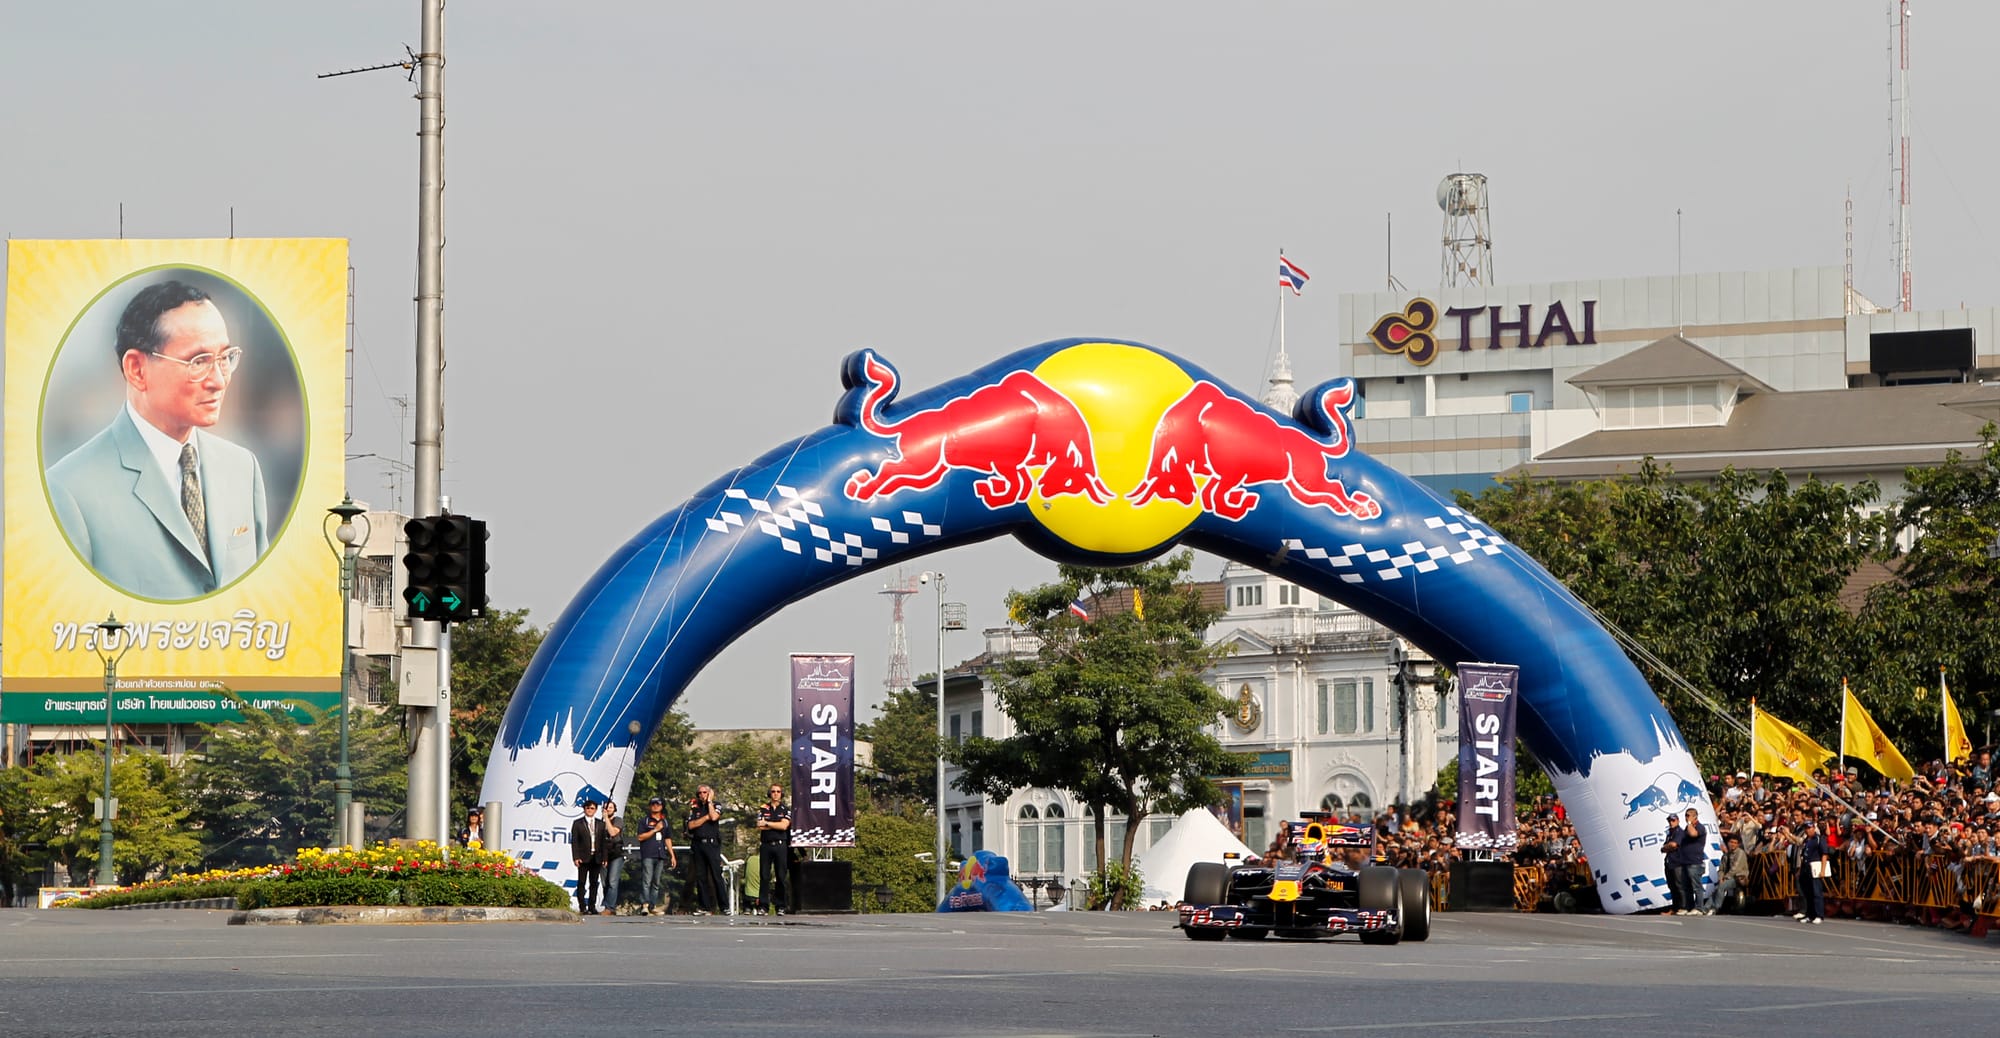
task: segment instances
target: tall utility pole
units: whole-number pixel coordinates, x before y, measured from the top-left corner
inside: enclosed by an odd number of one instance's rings
[[[1912,311],[1912,257],[1909,81],[1909,33],[1910,9],[1908,0],[1891,0],[1890,22],[1892,26],[1891,55],[1891,170],[1895,185],[1897,208],[1895,243],[1898,301],[1895,309],[1905,312]]]
[[[420,517],[440,514],[442,461],[442,251],[445,243],[442,224],[443,158],[443,0],[423,0],[420,52],[415,56],[418,64],[420,113],[420,179],[416,314],[416,411],[413,512]],[[418,734],[408,763],[407,830],[409,837],[446,844],[449,821],[449,644],[434,621],[412,620],[409,637],[412,646],[437,649],[439,700],[432,707],[410,706],[409,728]]]

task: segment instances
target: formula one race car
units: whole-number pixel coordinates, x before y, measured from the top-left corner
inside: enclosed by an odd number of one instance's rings
[[[1306,938],[1355,933],[1367,944],[1394,944],[1401,940],[1424,941],[1430,932],[1429,882],[1425,871],[1369,865],[1375,837],[1372,828],[1339,824],[1322,814],[1310,814],[1289,827],[1295,860],[1233,867],[1206,861],[1191,866],[1179,912],[1179,927],[1193,940],[1262,939],[1273,933],[1283,938]]]

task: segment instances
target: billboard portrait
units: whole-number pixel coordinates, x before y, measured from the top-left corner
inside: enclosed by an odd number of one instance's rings
[[[337,704],[339,664],[337,563],[321,537],[320,518],[343,494],[346,242],[332,239],[231,239],[186,241],[14,241],[9,243],[5,407],[4,679],[0,720],[71,721],[103,712],[102,673],[91,625],[111,612],[128,625],[116,714],[126,722],[226,720],[235,715],[221,689],[229,688],[269,707],[293,698],[328,707]]]

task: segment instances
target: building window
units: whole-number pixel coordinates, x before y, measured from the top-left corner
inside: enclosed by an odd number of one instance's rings
[[[1386,730],[1392,733],[1399,732],[1402,727],[1402,715],[1408,696],[1406,688],[1400,683],[1392,680],[1390,686],[1390,692],[1386,725]]]
[[[1348,807],[1359,818],[1372,810],[1372,799],[1364,792],[1356,792],[1349,798]]]
[[[983,842],[983,820],[975,819],[971,824],[971,851],[976,852],[985,849]]]
[[[1040,871],[1039,860],[1039,849],[1040,827],[1034,822],[1040,817],[1037,809],[1031,804],[1022,806],[1019,812],[1018,845],[1015,860],[1017,874],[1032,874]]]
[[[1064,812],[1059,804],[1051,803],[1046,810],[1046,818],[1056,821],[1047,821],[1042,825],[1043,846],[1042,860],[1044,870],[1054,873],[1063,872],[1065,859],[1065,830],[1063,822]]]
[[[385,557],[369,557],[356,560],[356,576],[355,599],[371,607],[384,608],[400,604],[395,587],[397,573],[393,559]]]
[[[1317,682],[1315,709],[1315,729],[1318,734],[1327,734],[1329,730],[1329,683],[1325,681]]]
[[[1296,606],[1300,604],[1300,595],[1301,589],[1296,585],[1287,584],[1278,586],[1278,605]]]
[[[1442,732],[1447,730],[1449,711],[1450,695],[1441,692],[1436,696],[1435,713],[1435,720],[1436,730]]]
[[[1344,801],[1337,793],[1329,793],[1323,797],[1320,803],[1320,811],[1327,813],[1337,815],[1344,809]]]
[[[1355,734],[1359,729],[1359,709],[1357,684],[1351,680],[1333,683],[1333,709],[1334,731],[1338,734]]]
[[[1534,395],[1532,391],[1513,391],[1508,394],[1508,408],[1510,413],[1527,413],[1532,411],[1534,407]]]
[[[974,710],[971,714],[971,735],[975,737],[983,736],[983,710]]]
[[[1157,817],[1149,820],[1149,845],[1157,845],[1171,830],[1175,819],[1163,817]]]
[[[1261,606],[1263,602],[1263,587],[1259,585],[1239,586],[1236,590],[1236,606],[1241,607],[1248,607]]]
[[[949,853],[955,859],[962,860],[964,856],[961,847],[961,824],[957,822],[951,822],[949,833]]]
[[[962,716],[954,712],[949,718],[949,738],[954,745],[962,744]]]

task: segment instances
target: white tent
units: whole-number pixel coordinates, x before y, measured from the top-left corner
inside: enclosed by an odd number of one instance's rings
[[[1180,816],[1174,827],[1149,849],[1139,854],[1136,861],[1143,877],[1145,902],[1150,905],[1162,900],[1173,903],[1181,900],[1188,871],[1197,862],[1224,862],[1226,854],[1233,852],[1241,859],[1249,857],[1253,852],[1232,834],[1213,813],[1205,809],[1194,809]]]

